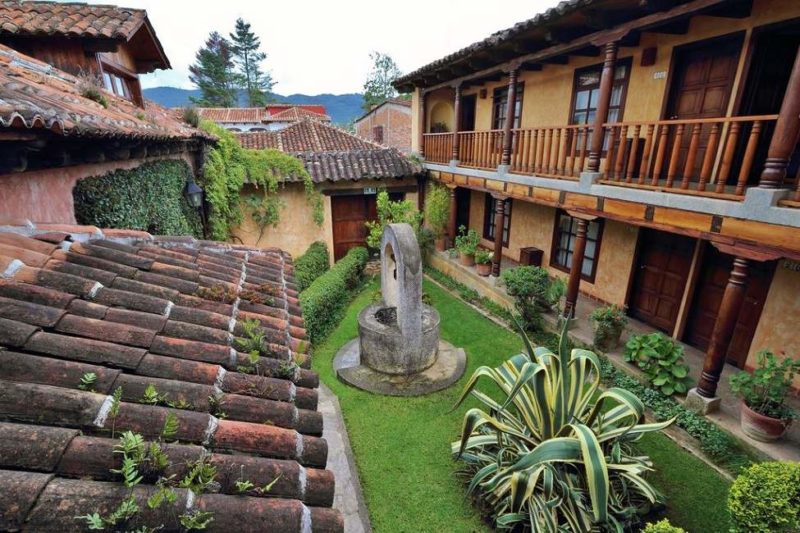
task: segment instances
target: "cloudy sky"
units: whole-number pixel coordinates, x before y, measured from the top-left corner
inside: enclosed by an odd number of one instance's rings
[[[243,17],[261,38],[263,50],[268,54],[266,65],[276,82],[275,91],[281,94],[303,93],[307,94],[360,92],[370,66],[369,51],[378,50],[393,57],[403,72],[409,72],[429,62],[472,43],[556,4],[558,0],[408,0],[393,3],[359,0],[165,0],[89,0],[90,3],[118,3],[125,6],[146,9],[174,69],[147,76],[143,81],[145,87],[164,85],[191,88],[187,68],[210,31],[216,30],[226,34],[232,31],[236,17]]]

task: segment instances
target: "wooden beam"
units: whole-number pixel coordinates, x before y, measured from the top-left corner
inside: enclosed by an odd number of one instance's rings
[[[706,15],[724,18],[742,19],[749,17],[752,13],[752,8],[753,4],[752,0],[737,0],[719,8],[709,11]]]
[[[561,65],[565,65],[569,63],[569,55],[559,55],[561,56],[556,56],[542,60],[542,63],[549,64]]]
[[[727,244],[712,242],[712,245],[721,252],[729,255],[741,257],[750,260],[758,262],[765,262],[779,259],[783,256],[777,252],[768,250],[760,249],[744,244]]]
[[[656,33],[678,35],[683,35],[688,33],[689,29],[690,18],[688,18],[667,23],[663,25],[654,27],[645,31],[652,33]]]

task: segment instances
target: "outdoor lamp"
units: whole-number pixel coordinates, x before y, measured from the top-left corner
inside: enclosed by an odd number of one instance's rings
[[[194,208],[200,208],[202,205],[203,193],[203,189],[198,186],[193,180],[189,180],[187,184],[184,193],[187,200],[190,206]]]

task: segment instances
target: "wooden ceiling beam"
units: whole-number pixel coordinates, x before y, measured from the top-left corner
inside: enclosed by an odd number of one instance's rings
[[[650,33],[656,33],[678,35],[683,35],[688,33],[690,19],[688,18],[667,23],[663,25],[654,27],[647,30],[646,31]]]
[[[728,18],[740,19],[749,17],[752,14],[753,0],[738,0],[712,10],[704,14],[710,16]]]

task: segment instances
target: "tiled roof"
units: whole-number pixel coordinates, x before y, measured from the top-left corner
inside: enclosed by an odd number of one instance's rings
[[[390,98],[385,100],[379,104],[374,105],[369,111],[367,111],[357,118],[354,122],[357,123],[377,110],[387,104],[392,104],[401,106],[406,107],[410,109],[412,104],[410,99],[404,98]]]
[[[255,107],[253,108],[197,108],[198,113],[201,118],[210,120],[219,123],[261,123],[267,114],[264,108]]]
[[[210,138],[210,136],[181,122],[170,111],[148,101],[144,110],[130,101],[98,88],[107,102],[107,108],[84,95],[85,81],[0,44],[0,128],[45,129],[58,134],[74,136],[149,139],[179,139],[197,137]]]
[[[160,444],[170,463],[163,473],[180,480],[198,459],[207,458],[218,470],[212,492],[192,493],[176,488],[178,509],[211,511],[211,531],[343,531],[342,516],[332,508],[334,477],[327,469],[327,444],[322,438],[322,416],[317,410],[317,374],[291,364],[307,347],[290,256],[276,249],[257,249],[180,237],[154,237],[139,231],[105,230],[84,226],[27,224],[0,228],[0,433],[1,530],[79,530],[78,515],[111,513],[130,494],[113,472],[122,463],[110,432],[133,431],[155,442],[169,414],[177,416],[176,444]],[[257,320],[270,352],[252,368],[248,355],[236,350],[244,319]],[[154,516],[144,501],[156,491],[154,476],[141,471],[145,478],[133,493],[144,516]],[[268,493],[252,491],[240,495],[235,483],[246,479],[259,488],[274,482]],[[177,530],[176,513],[155,515],[167,530]],[[163,398],[150,404],[142,401],[149,384]],[[121,399],[116,415],[109,414],[112,393],[121,388]],[[78,387],[86,373],[96,374],[90,391]],[[225,302],[212,299],[207,289],[230,296]]]
[[[291,153],[301,152],[322,151],[366,150],[382,148],[382,146],[351,134],[337,127],[314,120],[305,119],[278,131],[241,133],[237,134],[243,147],[255,149],[274,148]]]
[[[290,107],[290,108],[271,114],[263,119],[267,122],[291,122],[298,121],[304,118],[308,118],[323,121],[330,122],[330,117],[326,114],[322,114],[300,107]]]
[[[300,104],[278,103],[271,103],[266,105],[266,111],[270,116],[290,108],[299,108],[321,115],[327,115],[327,111],[324,105],[314,104]]]
[[[148,45],[152,46],[153,59],[157,59],[155,68],[170,68],[169,62],[144,10],[127,8],[110,5],[91,5],[84,3],[70,3],[47,1],[34,1],[0,0],[0,34],[10,34],[27,36],[56,35],[74,38],[107,39],[129,42],[144,25],[147,31]]]

